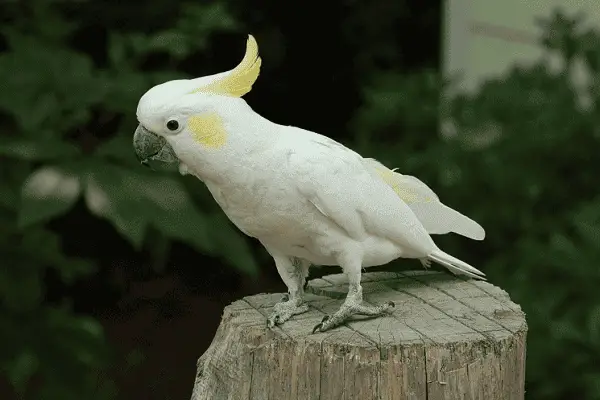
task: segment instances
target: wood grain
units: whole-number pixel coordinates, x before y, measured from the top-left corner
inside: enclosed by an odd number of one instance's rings
[[[222,320],[211,346],[199,360],[192,400],[402,400],[520,400],[524,398],[526,319],[519,306],[513,303],[504,291],[486,282],[459,279],[448,274],[428,271],[403,272],[373,272],[363,274],[362,280],[364,301],[375,304],[391,300],[397,304],[392,315],[370,319],[358,315],[344,325],[327,332],[312,334],[312,329],[323,317],[339,308],[347,292],[347,283],[344,274],[332,275],[310,281],[306,296],[310,310],[271,330],[266,328],[266,318],[284,294],[260,294],[237,301],[225,308]]]

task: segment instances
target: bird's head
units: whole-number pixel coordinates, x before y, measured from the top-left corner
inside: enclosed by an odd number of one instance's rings
[[[247,42],[246,53],[239,65],[232,70],[214,75],[187,80],[175,80],[166,82],[153,87],[144,94],[138,103],[137,114],[139,124],[134,134],[133,145],[138,158],[145,166],[151,159],[169,163],[179,160],[172,146],[179,140],[190,140],[205,147],[218,148],[226,144],[228,135],[225,126],[230,118],[236,118],[247,106],[241,97],[250,91],[260,72],[261,59],[258,55],[258,48],[255,38],[250,35]]]

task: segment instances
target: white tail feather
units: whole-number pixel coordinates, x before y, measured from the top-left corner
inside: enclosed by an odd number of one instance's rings
[[[485,280],[485,274],[477,269],[462,261],[438,249],[428,256],[428,258],[445,267],[453,273],[457,275],[463,275],[468,276],[472,278],[478,279]]]
[[[410,203],[408,204],[426,229],[431,234],[444,234],[453,232],[474,240],[483,240],[485,237],[485,231],[479,224],[461,213],[449,207],[438,201],[426,203]]]
[[[400,198],[410,207],[429,234],[444,234],[453,232],[474,240],[483,240],[485,236],[485,231],[481,225],[461,213],[442,203],[431,188],[414,176],[404,175],[389,169],[375,159],[367,158],[364,160],[367,167],[376,174],[397,193]]]

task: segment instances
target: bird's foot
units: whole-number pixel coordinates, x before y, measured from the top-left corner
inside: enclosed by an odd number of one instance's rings
[[[340,308],[339,310],[332,315],[326,315],[318,325],[314,326],[313,333],[320,332],[324,332],[340,325],[350,317],[355,314],[373,316],[380,316],[390,311],[395,307],[395,303],[391,301],[375,306],[366,306],[359,303],[355,303],[351,301],[346,301]]]
[[[310,307],[306,304],[301,304],[302,301],[301,298],[289,299],[289,295],[285,295],[280,302],[275,305],[273,310],[267,320],[267,327],[270,328],[283,323],[289,319],[294,315],[300,314],[308,311]]]
[[[419,259],[419,260],[424,268],[427,269],[431,267],[431,260],[430,260],[426,258]]]

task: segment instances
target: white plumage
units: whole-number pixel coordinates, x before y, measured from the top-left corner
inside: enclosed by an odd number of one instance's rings
[[[168,82],[149,91],[140,101],[138,112],[139,123],[173,152],[181,164],[181,170],[194,175],[204,182],[229,219],[244,233],[258,239],[273,257],[278,270],[290,292],[290,298],[277,305],[268,325],[280,324],[293,315],[309,309],[302,302],[302,288],[309,264],[326,265],[340,265],[349,278],[350,290],[344,306],[330,318],[326,319],[314,329],[325,330],[338,325],[352,313],[375,315],[389,310],[391,304],[372,307],[362,305],[361,268],[385,264],[399,257],[435,261],[455,273],[477,278],[485,276],[482,272],[439,249],[429,235],[453,232],[481,241],[486,234],[481,226],[462,214],[444,205],[429,187],[416,178],[394,172],[373,159],[365,158],[334,140],[310,131],[274,123],[255,113],[239,96],[249,89],[259,73],[247,70],[260,68],[260,59],[251,52],[254,38],[250,37],[241,77],[236,81],[235,71],[216,75],[236,90],[233,96],[214,79]],[[153,155],[136,144],[136,150],[141,159],[151,159]],[[210,82],[211,90],[204,92],[197,82]],[[177,131],[167,129],[167,121],[177,121]],[[304,260],[299,268],[294,259]],[[139,140],[143,136],[136,131]]]

